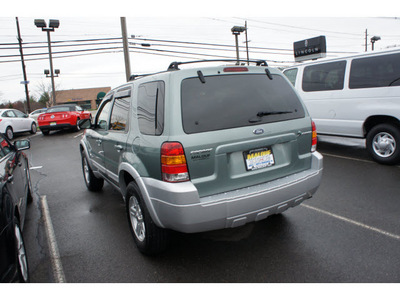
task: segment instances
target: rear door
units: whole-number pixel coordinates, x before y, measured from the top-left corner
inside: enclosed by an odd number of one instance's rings
[[[105,97],[98,111],[96,116],[93,130],[87,130],[85,135],[88,143],[88,150],[94,167],[104,174],[106,175],[104,154],[103,145],[104,138],[108,133],[110,125],[110,115],[112,104],[113,95],[111,93]]]
[[[211,76],[204,76],[204,83],[197,77],[189,78],[182,81],[181,94],[183,129],[185,133],[184,146],[191,180],[196,186],[201,196],[215,194],[262,183],[289,175],[309,168],[311,161],[311,119],[307,115],[303,105],[289,82],[279,73],[268,76],[263,68],[261,73],[253,74],[248,71],[241,73]]]
[[[20,132],[22,127],[22,124],[20,118],[17,118],[17,115],[16,115],[14,110],[7,110],[5,114],[8,119],[7,121],[8,121],[12,128],[14,132]]]
[[[20,127],[19,128],[20,131],[30,131],[31,129],[31,121],[26,114],[22,113],[21,111],[15,110],[14,111],[15,115],[16,114],[17,123],[18,122]]]
[[[121,157],[126,150],[126,144],[129,127],[129,115],[131,104],[131,86],[125,87],[118,90],[115,95],[111,111],[110,124],[107,134],[103,136],[103,145],[105,164],[105,168],[107,169],[108,177],[117,184],[118,182],[118,170],[121,159]]]

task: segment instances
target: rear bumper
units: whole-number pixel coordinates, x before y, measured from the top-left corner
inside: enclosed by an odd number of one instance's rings
[[[50,126],[51,125],[43,125],[39,126],[40,130],[43,131],[64,130],[62,129],[75,129],[76,127],[76,125],[72,125],[68,123],[64,123],[66,124],[58,124]]]
[[[320,185],[323,167],[323,159],[321,154],[314,152],[312,158],[312,165],[310,169],[289,176],[265,183],[228,192],[200,198],[194,185],[190,182],[175,184],[167,183],[148,178],[142,178],[146,191],[147,205],[155,223],[160,227],[172,229],[177,231],[189,233],[207,231],[240,226],[250,222],[262,220],[270,215],[283,212],[289,208],[298,205],[313,195]]]

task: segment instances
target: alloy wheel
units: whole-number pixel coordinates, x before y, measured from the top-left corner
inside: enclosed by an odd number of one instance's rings
[[[20,272],[23,280],[26,282],[28,281],[28,269],[27,258],[24,244],[20,228],[19,228],[18,224],[15,224],[14,228],[16,241],[17,253],[18,260],[19,264]]]
[[[137,239],[141,242],[145,241],[146,233],[145,224],[141,207],[136,197],[135,196],[131,196],[129,200],[129,210],[131,225],[134,233]]]

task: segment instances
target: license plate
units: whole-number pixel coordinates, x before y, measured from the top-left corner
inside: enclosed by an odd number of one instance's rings
[[[54,126],[58,123],[55,122],[50,122],[50,126]]]
[[[262,148],[248,151],[243,153],[244,155],[245,162],[247,171],[255,170],[272,166],[275,164],[274,157],[273,152],[272,154],[272,149],[265,147],[266,148]]]

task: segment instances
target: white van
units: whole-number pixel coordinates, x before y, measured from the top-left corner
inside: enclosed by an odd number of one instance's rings
[[[308,63],[298,64],[284,70],[284,73],[296,88],[307,107],[317,127],[318,134],[362,138],[366,138],[366,147],[376,161],[383,164],[395,164],[400,162],[400,48],[389,50],[379,51],[332,59],[325,59]]]

